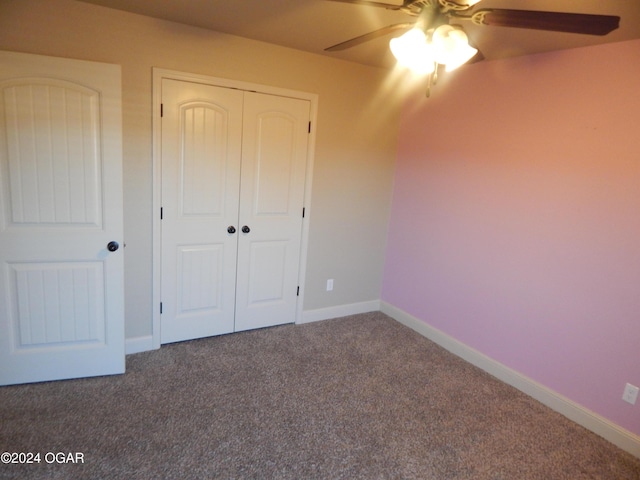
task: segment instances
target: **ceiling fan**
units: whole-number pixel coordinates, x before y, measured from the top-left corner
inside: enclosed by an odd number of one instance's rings
[[[470,61],[478,61],[484,58],[481,52],[468,44],[467,37],[462,27],[457,22],[469,21],[478,26],[499,26],[603,36],[619,27],[620,16],[490,8],[475,10],[475,6],[482,0],[403,0],[402,5],[395,5],[382,2],[365,0],[330,0],[346,3],[383,8],[400,11],[417,18],[412,22],[394,24],[339,43],[324,50],[330,52],[345,50],[394,32],[407,31],[402,37],[392,39],[389,46],[399,63],[417,72],[429,75],[428,97],[431,85],[435,83],[439,66],[444,65],[448,71]]]

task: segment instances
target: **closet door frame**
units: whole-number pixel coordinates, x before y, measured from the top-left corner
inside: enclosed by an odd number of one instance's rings
[[[161,158],[161,108],[162,94],[161,87],[163,79],[179,80],[274,95],[300,99],[309,101],[311,108],[310,112],[311,126],[308,140],[306,171],[304,190],[304,203],[305,215],[303,221],[300,259],[299,263],[298,282],[300,288],[296,308],[295,323],[301,323],[303,310],[309,230],[311,211],[310,205],[315,143],[318,95],[299,91],[203,75],[158,68],[154,67],[152,83],[152,132],[153,142],[152,146],[153,170],[153,250],[152,254],[153,272],[152,300],[153,318],[151,348],[155,349],[160,348],[161,342],[160,330],[161,326],[161,243],[161,209],[162,205]]]

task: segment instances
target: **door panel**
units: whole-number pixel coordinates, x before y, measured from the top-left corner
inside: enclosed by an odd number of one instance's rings
[[[229,113],[216,104],[204,104],[200,102],[189,102],[180,106],[181,150],[178,160],[180,163],[179,182],[180,194],[180,214],[182,218],[201,215],[206,216],[220,216],[223,212],[226,192],[225,173],[228,164],[225,160],[228,152],[227,138],[228,120]]]
[[[104,282],[103,262],[64,262],[62,263],[32,263],[10,264],[10,288],[15,299],[13,317],[16,321],[18,337],[15,343],[16,349],[61,347],[68,342],[73,343],[73,348],[93,343],[104,343],[105,329],[105,321],[103,300]]]
[[[282,302],[286,301],[285,288],[286,281],[285,270],[288,245],[288,241],[266,241],[262,242],[251,242],[250,261],[249,260],[250,269],[248,281],[249,289],[248,305],[253,305],[264,304],[268,302]]]
[[[0,384],[22,383],[124,372],[123,250],[109,252],[106,247],[110,241],[122,242],[122,188],[120,66],[7,52],[0,53]]]
[[[162,199],[163,209],[162,232],[162,299],[161,342],[166,343],[232,332],[234,324],[235,266],[237,251],[237,234],[228,233],[227,228],[233,225],[237,230],[243,95],[241,91],[200,84],[165,79],[162,83],[163,112],[162,125]]]
[[[254,131],[255,137],[251,139],[255,143],[253,153],[255,163],[251,166],[255,169],[253,214],[257,216],[288,215],[291,208],[297,199],[293,198],[295,186],[295,169],[299,166],[295,163],[296,119],[281,111],[268,111],[258,114],[255,120]]]
[[[245,93],[240,212],[240,225],[248,225],[250,233],[239,233],[235,331],[294,322],[295,317],[302,230],[305,176],[310,108],[309,101],[250,92]]]
[[[26,83],[22,79],[15,84],[5,83],[4,96],[9,182],[7,194],[11,207],[11,224],[66,224],[100,226],[101,177],[99,92],[69,82],[31,79]]]
[[[178,299],[179,313],[184,314],[200,311],[208,311],[214,314],[220,313],[223,305],[222,298],[223,257],[224,249],[218,245],[203,245],[201,246],[179,247],[178,260]]]

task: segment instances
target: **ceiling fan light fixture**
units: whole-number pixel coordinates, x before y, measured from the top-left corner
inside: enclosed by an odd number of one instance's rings
[[[415,28],[410,30],[401,36],[390,40],[390,48],[398,63],[418,74],[429,74],[433,72],[435,68],[432,46],[427,43],[427,39],[425,34],[421,29]]]
[[[435,61],[446,66],[446,71],[451,71],[465,63],[473,57],[478,51],[469,45],[466,33],[460,29],[450,25],[442,25],[433,32],[431,40],[434,52]]]
[[[419,28],[413,28],[401,36],[390,40],[389,44],[392,52],[399,64],[418,74],[431,74],[435,69],[436,64],[445,65],[447,71],[451,71],[465,63],[476,54],[477,50],[469,45],[467,36],[463,30],[450,25],[446,24],[440,26],[433,31],[428,31],[429,35]]]

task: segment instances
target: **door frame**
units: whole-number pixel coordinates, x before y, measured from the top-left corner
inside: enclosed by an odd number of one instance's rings
[[[160,210],[162,205],[161,124],[160,118],[162,97],[162,80],[166,79],[183,81],[256,92],[310,101],[310,117],[311,125],[307,153],[304,193],[304,202],[305,214],[302,227],[301,249],[299,262],[298,283],[300,289],[296,307],[295,323],[302,323],[302,318],[304,299],[309,230],[311,214],[311,193],[315,146],[318,98],[316,94],[240,81],[152,67],[152,164],[153,176],[152,223],[153,227],[152,250],[152,268],[153,272],[152,299],[152,349],[158,349],[161,345],[161,318],[160,313],[161,291],[161,227]]]

